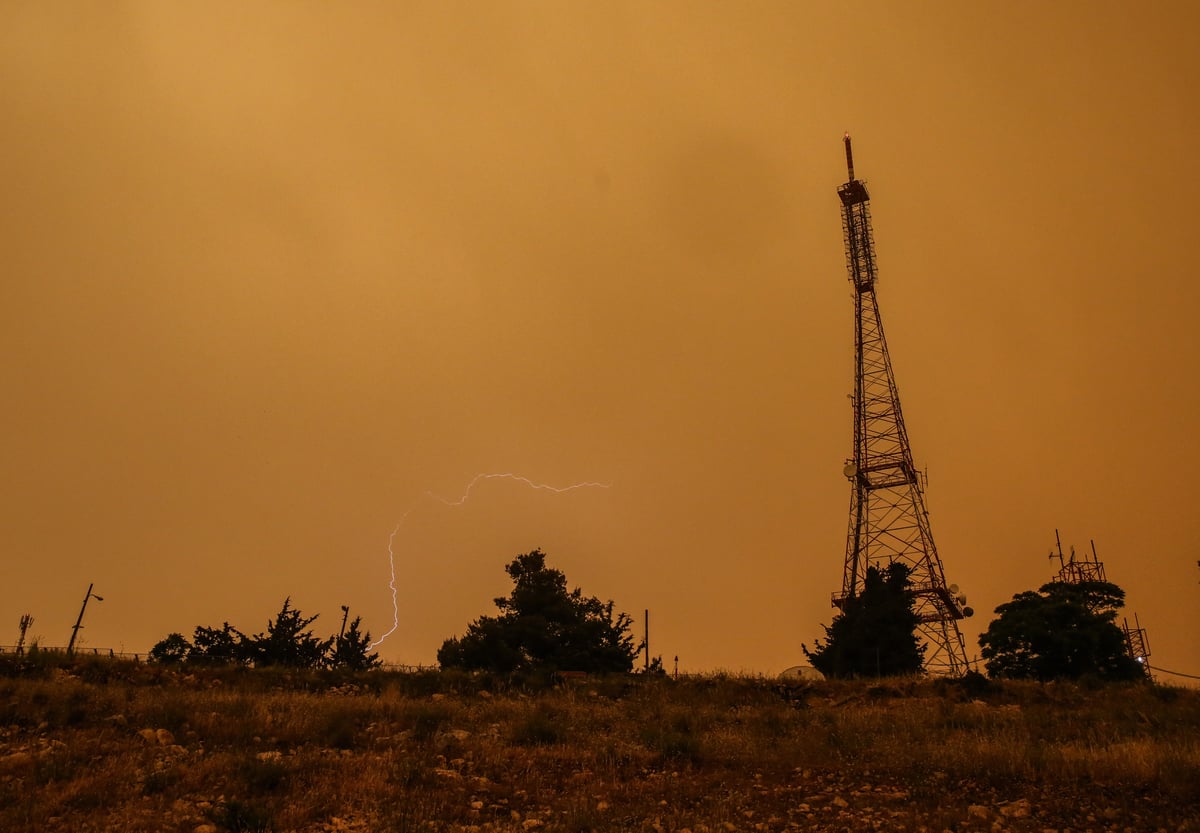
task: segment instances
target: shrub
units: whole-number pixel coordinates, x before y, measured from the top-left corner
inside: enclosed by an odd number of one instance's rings
[[[547,746],[563,742],[566,733],[560,721],[555,714],[543,707],[539,707],[526,715],[516,726],[512,735],[512,741],[518,745],[527,746]]]
[[[229,833],[269,833],[274,830],[273,815],[267,808],[257,804],[235,800],[225,802],[217,806],[212,816],[213,822]]]

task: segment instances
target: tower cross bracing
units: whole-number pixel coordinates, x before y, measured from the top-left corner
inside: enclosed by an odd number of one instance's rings
[[[852,397],[854,449],[843,471],[852,486],[843,585],[832,601],[837,608],[861,590],[869,567],[900,561],[910,568],[920,635],[927,645],[925,667],[933,672],[960,676],[968,669],[964,643],[957,621],[971,613],[957,587],[946,583],[943,566],[934,543],[925,504],[923,478],[914,465],[876,295],[877,270],[869,204],[870,197],[864,183],[855,178],[851,143],[848,135],[844,138],[849,180],[837,189],[843,208],[842,220],[849,277],[854,293],[855,324],[855,385]]]

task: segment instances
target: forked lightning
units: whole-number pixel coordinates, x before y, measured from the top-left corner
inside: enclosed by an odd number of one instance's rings
[[[394,540],[407,519],[424,500],[433,500],[450,507],[462,506],[469,500],[473,490],[478,483],[485,480],[501,479],[515,481],[532,489],[562,493],[585,488],[610,488],[611,484],[589,481],[577,483],[562,487],[536,482],[524,476],[512,473],[479,473],[469,482],[460,497],[456,499],[446,498],[427,490],[400,518],[388,538],[389,580],[393,610],[393,626],[368,647],[373,650],[381,644],[399,628],[398,592],[396,578]]]

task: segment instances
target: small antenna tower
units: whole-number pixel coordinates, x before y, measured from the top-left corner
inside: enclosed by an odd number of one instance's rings
[[[1123,621],[1122,629],[1129,654],[1138,662],[1146,665],[1151,654],[1146,630],[1140,626],[1140,622],[1135,612],[1135,622],[1133,627],[1131,628],[1126,617]]]
[[[1091,559],[1085,554],[1083,560],[1077,560],[1074,546],[1071,545],[1069,558],[1064,558],[1059,530],[1055,529],[1057,552],[1051,551],[1049,559],[1057,558],[1060,564],[1060,570],[1054,580],[1060,582],[1077,584],[1088,581],[1107,581],[1103,564],[1098,558],[1095,547],[1094,540],[1090,541],[1091,549]]]
[[[1099,560],[1094,540],[1090,539],[1091,558],[1085,554],[1082,560],[1076,558],[1075,549],[1071,545],[1069,558],[1064,559],[1059,531],[1055,529],[1057,552],[1051,551],[1049,558],[1059,560],[1060,570],[1053,580],[1060,583],[1079,584],[1089,582],[1107,582],[1104,563]],[[1125,618],[1121,627],[1124,635],[1128,654],[1140,663],[1146,664],[1150,651],[1146,630],[1140,626],[1140,622],[1135,612],[1135,623],[1132,628]]]
[[[908,566],[916,597],[915,610],[920,620],[919,633],[928,646],[925,664],[930,671],[958,676],[970,668],[958,620],[973,614],[957,585],[947,585],[942,564],[933,540],[925,501],[923,480],[914,465],[875,292],[877,273],[867,188],[855,177],[851,141],[849,134],[844,137],[848,181],[839,187],[848,273],[854,293],[855,323],[855,386],[852,398],[854,451],[843,472],[851,485],[851,502],[842,590],[833,596],[833,606],[840,608],[861,590],[868,567],[899,561]]]

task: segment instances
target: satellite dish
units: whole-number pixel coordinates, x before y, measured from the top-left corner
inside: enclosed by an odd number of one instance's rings
[[[959,593],[955,598],[955,600],[959,606],[963,606],[966,604],[967,598],[965,594]]]
[[[856,464],[853,462],[848,462],[843,469],[843,473],[846,478],[851,479],[855,477],[858,471]]]
[[[950,584],[948,589],[951,595],[956,596],[959,594],[960,589],[957,584]]]
[[[798,665],[787,668],[778,676],[783,680],[825,680],[823,673],[811,666],[805,665]]]
[[[963,613],[964,617],[968,618],[973,616],[974,612],[973,608],[969,607],[963,607]]]

